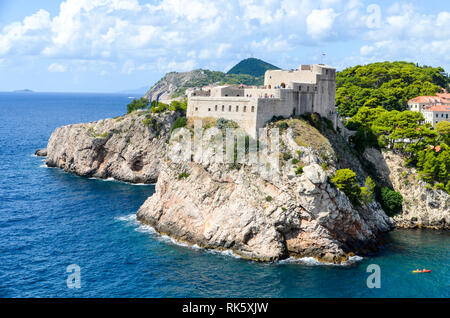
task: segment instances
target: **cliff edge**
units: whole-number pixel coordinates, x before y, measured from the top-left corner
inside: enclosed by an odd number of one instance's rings
[[[138,183],[155,183],[160,170],[160,162],[165,153],[170,134],[171,127],[178,116],[176,112],[160,114],[154,114],[147,111],[137,111],[125,116],[107,119],[89,123],[75,124],[56,128],[48,141],[46,164],[50,167],[57,167],[69,172],[85,177],[112,178],[125,182]]]
[[[392,229],[391,221],[376,202],[354,206],[343,192],[337,189],[329,180],[329,176],[349,159],[336,160],[337,155],[327,139],[315,129],[301,120],[285,120],[289,128],[281,133],[281,152],[283,156],[279,173],[275,175],[266,175],[264,168],[273,158],[260,152],[261,165],[241,165],[217,163],[214,159],[216,151],[208,141],[209,137],[203,139],[203,152],[200,157],[193,155],[194,161],[184,162],[180,160],[186,147],[180,141],[183,130],[172,137],[167,156],[163,159],[155,193],[142,205],[137,214],[138,221],[151,225],[156,231],[181,241],[207,248],[232,251],[243,258],[261,261],[270,261],[284,259],[288,257],[313,257],[323,262],[342,263],[355,253],[375,250],[382,241],[382,233]],[[298,133],[303,132],[303,139],[308,132],[322,137],[313,141],[313,145],[307,145]],[[297,172],[299,163],[303,166],[302,173]]]
[[[432,187],[428,184],[420,179],[416,169],[405,165],[404,160],[400,155],[392,151],[382,151],[372,148],[367,148],[364,153],[364,158],[374,165],[379,176],[384,183],[400,193],[403,197],[403,201],[402,212],[393,217],[397,227],[404,228],[417,228],[446,229],[450,229],[450,195],[444,191]]]

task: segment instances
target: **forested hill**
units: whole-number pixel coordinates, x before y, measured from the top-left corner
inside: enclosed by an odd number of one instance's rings
[[[420,95],[434,95],[450,84],[450,79],[448,74],[440,67],[419,66],[413,63],[403,62],[380,62],[362,66],[360,65],[348,68],[342,71],[337,73],[337,86],[336,105],[341,116],[348,117],[355,115],[360,107],[366,106],[371,108],[380,106],[388,110],[405,110],[408,100]]]
[[[226,74],[247,74],[252,76],[259,77],[264,76],[266,71],[269,70],[280,69],[280,68],[271,64],[256,58],[248,58],[241,61],[229,70]]]

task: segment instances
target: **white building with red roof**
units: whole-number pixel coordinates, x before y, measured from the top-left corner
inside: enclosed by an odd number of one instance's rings
[[[444,92],[446,93],[439,93],[435,96],[419,96],[408,101],[408,109],[412,111],[422,112],[426,122],[431,124],[434,128],[438,122],[443,121],[449,121],[450,109],[450,93]]]
[[[443,94],[439,94],[436,96],[419,96],[409,100],[408,102],[408,106],[409,110],[421,112],[424,109],[441,104],[446,104],[450,105],[450,94],[448,93],[441,93]]]
[[[430,123],[434,128],[437,123],[438,123],[442,121],[450,121],[449,116],[450,118],[450,104],[439,104],[422,110],[422,113],[425,119],[425,123]]]

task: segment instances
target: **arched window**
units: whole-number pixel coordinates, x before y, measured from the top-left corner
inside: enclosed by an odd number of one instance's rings
[[[222,105],[222,113],[224,110],[224,105]]]
[[[219,106],[215,105],[215,111],[217,111],[218,107]]]
[[[251,108],[251,112],[254,112],[255,106],[252,106]]]
[[[281,88],[286,88],[286,84],[285,83],[281,83],[280,87],[281,85]]]
[[[244,112],[246,112],[246,106],[244,106],[243,111]]]
[[[231,110],[232,106],[230,104],[229,106],[229,112],[231,112]]]
[[[236,108],[236,112],[240,111],[239,110],[239,106],[237,104]]]

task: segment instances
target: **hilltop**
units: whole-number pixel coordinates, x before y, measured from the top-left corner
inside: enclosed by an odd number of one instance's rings
[[[246,74],[251,75],[256,77],[263,76],[267,70],[281,69],[280,68],[271,64],[256,58],[248,58],[241,61],[229,70],[226,74]]]
[[[217,71],[213,71],[205,69],[199,69],[187,72],[172,72],[168,73],[150,88],[147,92],[144,97],[152,101],[158,99],[164,101],[182,98],[187,88],[196,87],[200,87],[212,84],[216,84],[220,85],[227,84],[264,85],[264,72],[268,69],[279,69],[277,67],[258,59],[254,58],[242,60],[227,73]]]

